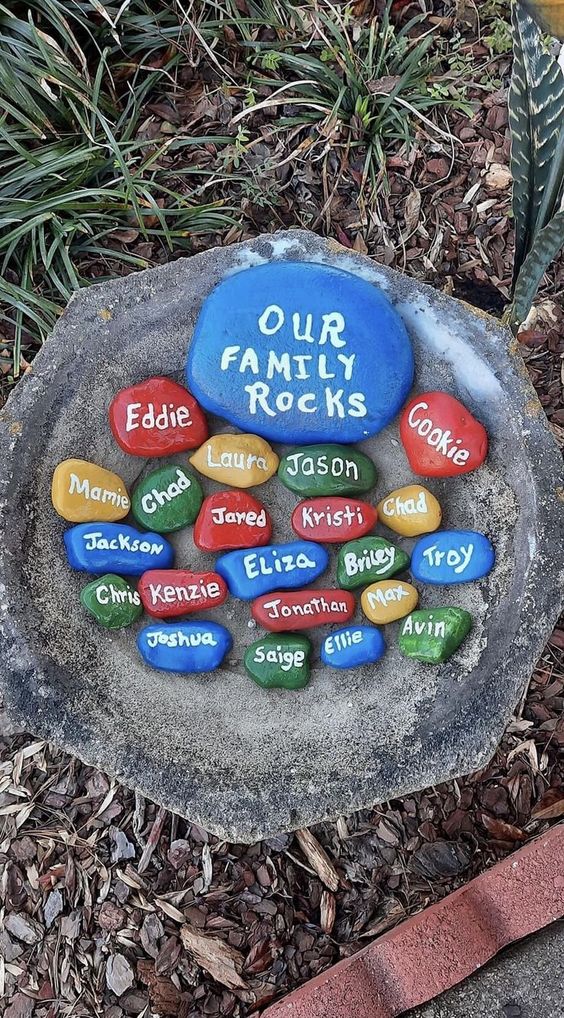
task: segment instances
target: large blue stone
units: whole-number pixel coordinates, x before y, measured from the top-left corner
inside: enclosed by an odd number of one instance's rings
[[[410,569],[414,578],[424,583],[437,585],[462,583],[477,580],[489,573],[495,563],[495,552],[488,538],[481,533],[469,530],[445,530],[421,537],[413,549]]]
[[[329,555],[325,548],[312,542],[298,541],[285,544],[277,544],[246,550],[236,550],[227,553],[217,559],[215,569],[225,579],[232,595],[244,600],[249,600],[274,590],[294,589],[306,586],[324,572],[328,565]]]
[[[320,264],[279,262],[243,270],[221,282],[204,301],[194,332],[187,364],[187,385],[205,408],[244,430],[279,442],[305,444],[317,442],[354,443],[377,433],[397,416],[412,386],[414,367],[411,344],[403,322],[381,290],[351,273]]]
[[[94,574],[113,573],[120,575],[140,575],[147,570],[172,567],[174,556],[174,548],[161,534],[141,532],[127,525],[112,523],[87,523],[74,526],[63,534],[68,560],[72,568]]]
[[[378,661],[384,655],[386,647],[384,639],[379,629],[373,626],[363,625],[351,625],[335,631],[326,636],[321,647],[321,658],[324,663],[336,668],[353,668]]]
[[[146,663],[159,670],[181,673],[195,673],[212,671],[218,667],[232,646],[233,642],[230,632],[219,624],[203,620],[183,622],[175,624],[154,624],[146,627],[139,634],[137,640],[138,650]]]

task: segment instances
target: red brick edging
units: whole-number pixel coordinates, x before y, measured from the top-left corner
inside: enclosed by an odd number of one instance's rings
[[[263,1012],[263,1018],[353,1018],[391,1018],[432,999],[476,971],[505,946],[564,916],[564,824],[560,824],[479,876],[435,905],[415,915],[350,958],[340,962]]]

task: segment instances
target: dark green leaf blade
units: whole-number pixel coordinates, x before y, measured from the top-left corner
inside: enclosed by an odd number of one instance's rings
[[[518,326],[526,319],[543,275],[550,264],[564,245],[564,208],[553,217],[551,221],[538,232],[532,246],[521,267],[516,284],[511,312],[512,323]]]
[[[559,129],[564,119],[564,75],[557,61],[546,51],[539,27],[520,3],[516,1],[513,5],[514,61],[509,100],[509,119],[511,131],[511,169],[513,177],[513,206],[515,222],[515,248],[514,281],[533,241],[535,229],[542,228],[548,220],[553,209],[543,213],[543,222],[537,222],[558,139]]]

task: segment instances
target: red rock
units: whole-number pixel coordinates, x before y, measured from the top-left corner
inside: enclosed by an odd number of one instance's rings
[[[125,452],[138,456],[165,456],[197,447],[205,441],[208,435],[207,421],[197,401],[183,386],[163,376],[157,376],[120,391],[114,398],[109,409],[110,426],[116,441]]]
[[[414,472],[423,476],[455,476],[472,471],[482,464],[487,454],[488,439],[486,430],[458,400],[444,392],[426,392],[413,397],[404,408],[400,422],[400,435],[411,467]]]
[[[252,604],[251,611],[253,618],[264,628],[274,632],[306,629],[319,625],[331,623],[342,623],[351,619],[355,611],[355,598],[351,592],[336,588],[327,588],[296,591],[279,591],[271,592],[256,599]]]
[[[255,547],[268,544],[272,534],[272,522],[269,514],[261,502],[246,492],[233,490],[217,492],[205,499],[194,526],[193,537],[195,545],[204,551],[219,551]]]
[[[145,610],[154,618],[176,618],[223,604],[228,594],[228,588],[223,578],[215,572],[198,572],[173,569],[169,570],[149,570],[142,575],[138,584],[138,590]]]
[[[377,509],[367,503],[353,498],[324,496],[303,500],[295,508],[292,515],[292,526],[297,535],[305,539],[329,543],[339,543],[364,536],[373,528],[377,521]]]

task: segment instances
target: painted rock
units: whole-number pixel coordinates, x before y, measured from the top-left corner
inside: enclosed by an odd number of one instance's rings
[[[79,459],[68,459],[58,465],[53,474],[51,494],[54,508],[61,517],[70,522],[115,521],[122,519],[129,513],[130,501],[125,484],[118,475],[91,462]]]
[[[337,563],[337,581],[340,586],[346,589],[352,589],[382,579],[386,579],[406,569],[409,564],[409,555],[383,537],[365,537],[345,544],[339,551]]]
[[[379,629],[372,626],[361,625],[342,628],[326,636],[321,647],[321,660],[326,664],[336,668],[343,669],[352,668],[376,662],[384,655],[386,648],[385,642]]]
[[[207,440],[189,460],[199,472],[217,482],[241,488],[257,486],[269,480],[277,470],[279,459],[267,442],[253,434],[225,434],[214,436]]]
[[[376,468],[369,458],[357,450],[341,445],[321,444],[294,450],[284,456],[280,463],[278,475],[283,484],[290,490],[301,496],[332,495],[365,493],[375,485],[377,477]]]
[[[140,595],[131,583],[121,577],[114,574],[108,573],[87,584],[82,590],[80,596],[81,603],[102,627],[115,630],[129,626],[139,618],[143,611]]]
[[[231,594],[243,600],[249,600],[277,589],[294,589],[308,585],[324,572],[328,565],[329,555],[325,548],[312,542],[299,542],[284,544],[275,544],[263,547],[256,551],[246,550],[239,550],[228,552],[216,560],[216,571],[226,580]]]
[[[384,625],[404,617],[415,609],[418,602],[418,592],[414,586],[404,581],[396,580],[379,581],[370,585],[362,592],[361,599],[362,610],[368,619],[375,624]]]
[[[154,624],[143,629],[139,634],[137,640],[138,650],[147,664],[158,670],[181,673],[194,673],[209,672],[219,667],[227,653],[231,650],[233,643],[231,635],[222,625],[209,621],[184,621],[176,624]]]
[[[379,502],[377,508],[381,522],[385,524],[393,531],[403,536],[410,537],[432,532],[440,526],[442,515],[442,511],[438,501],[432,493],[422,486],[416,484],[406,486],[393,491],[385,498]]]
[[[402,321],[382,291],[353,274],[321,264],[273,262],[236,273],[220,283],[203,303],[190,347],[187,366],[188,385],[204,407],[235,425],[275,441],[303,443],[327,440],[352,443],[377,433],[397,415],[406,400],[413,381],[414,364],[410,340]]]
[[[483,534],[469,530],[446,530],[421,538],[412,550],[411,571],[414,577],[422,582],[430,584],[453,584],[473,581],[485,576],[491,571],[495,561],[495,552],[489,540]]]
[[[355,607],[355,598],[350,592],[333,588],[326,589],[304,590],[288,593],[280,591],[264,595],[253,602],[251,610],[253,618],[263,627],[274,632],[305,629],[322,624],[347,622],[354,615]]]
[[[339,497],[319,497],[300,502],[293,511],[291,522],[294,530],[300,537],[328,543],[340,543],[366,535],[377,522],[377,512],[374,507],[365,502]]]
[[[272,523],[270,515],[262,504],[249,493],[240,491],[221,491],[208,496],[204,501],[194,527],[193,537],[195,545],[205,551],[220,551],[239,548],[249,548],[267,544],[272,536]]]
[[[412,471],[425,476],[456,476],[474,470],[482,464],[487,455],[488,439],[486,430],[458,400],[444,392],[425,392],[411,399],[403,411],[400,422],[400,434]]]
[[[64,541],[69,563],[73,569],[98,574],[109,572],[127,575],[140,575],[151,568],[167,568],[173,565],[174,550],[171,544],[159,534],[150,532],[142,533],[130,526],[114,523],[78,524],[64,533]]]
[[[245,668],[250,677],[264,689],[274,688],[297,689],[302,688],[308,683],[310,671],[309,659],[312,647],[309,640],[305,636],[293,635],[269,635],[254,642],[247,650],[244,657]]]
[[[416,611],[407,616],[402,625],[399,637],[399,648],[402,654],[426,663],[438,664],[444,661],[454,653],[470,631],[472,624],[472,616],[466,611],[455,606]]]
[[[114,398],[109,409],[110,426],[115,439],[124,451],[135,456],[152,457],[170,455],[197,447],[207,438],[208,428],[205,416],[193,396],[182,386],[166,377],[157,376],[120,391]]]
[[[214,572],[195,572],[177,569],[170,570],[150,570],[144,573],[138,583],[138,590],[145,610],[151,615],[157,618],[180,617],[197,611],[210,609],[223,604],[229,594],[223,578]]]
[[[141,480],[134,490],[132,498],[132,515],[139,524],[160,533],[174,532],[193,523],[197,516],[204,496],[199,481],[185,469],[175,464],[170,464],[154,470]]]

